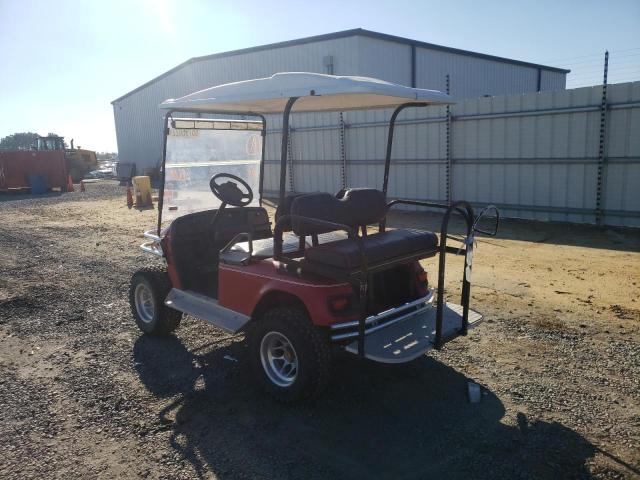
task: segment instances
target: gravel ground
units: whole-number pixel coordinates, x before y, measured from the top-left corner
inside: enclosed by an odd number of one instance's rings
[[[87,185],[87,192],[41,197],[0,195],[0,407],[1,478],[407,478],[640,478],[640,232],[518,221],[505,221],[498,237],[480,241],[475,257],[472,307],[485,313],[486,321],[472,333],[411,364],[396,366],[373,364],[344,353],[335,355],[334,381],[327,393],[313,404],[283,407],[257,391],[250,382],[244,337],[225,334],[188,316],[174,336],[161,340],[140,335],[130,315],[127,299],[128,282],[133,270],[154,261],[139,251],[142,230],[153,226],[156,211],[127,210],[122,189],[109,181]],[[391,220],[391,226],[435,225],[434,217],[399,212]],[[470,404],[465,393],[469,380],[482,385],[482,402]],[[448,273],[451,291],[458,285],[461,259],[451,257]],[[436,272],[431,261],[425,263],[433,279]]]

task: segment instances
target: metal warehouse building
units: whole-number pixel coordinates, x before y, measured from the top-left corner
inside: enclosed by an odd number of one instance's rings
[[[566,70],[431,44],[361,29],[346,31],[206,56],[193,58],[113,101],[119,157],[122,164],[135,164],[137,173],[143,173],[158,166],[161,160],[162,142],[162,114],[157,106],[165,99],[179,97],[214,85],[255,78],[266,77],[278,72],[291,71],[302,71],[343,75],[356,75],[373,77],[404,85],[446,91],[447,74],[450,79],[450,91],[456,98],[465,98],[557,90],[564,90],[566,83]]]

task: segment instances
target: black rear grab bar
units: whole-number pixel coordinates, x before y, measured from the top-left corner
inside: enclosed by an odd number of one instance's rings
[[[489,205],[484,208],[476,218],[473,225],[473,231],[490,236],[496,236],[498,229],[500,218],[499,209],[493,205]],[[495,212],[495,219],[496,219],[494,228],[492,231],[488,231],[478,228],[477,226],[482,217],[491,211]]]
[[[460,213],[466,222],[465,258],[462,283],[461,304],[463,308],[462,324],[458,333],[466,336],[468,329],[468,320],[470,289],[470,283],[467,277],[467,271],[471,264],[472,259],[471,255],[473,246],[473,228],[475,219],[473,209],[470,203],[465,201],[458,201],[448,204],[413,200],[397,199],[388,203],[389,208],[397,204],[402,204],[432,208],[436,208],[445,210],[444,216],[441,225],[439,252],[436,322],[435,348],[440,349],[447,339],[443,339],[444,292],[446,253],[457,253],[448,248],[446,244],[448,236],[448,225],[452,212]]]
[[[437,298],[435,347],[439,349],[448,339],[443,339],[444,292],[446,253],[464,254],[465,258],[462,283],[461,304],[463,308],[462,323],[457,334],[466,335],[468,330],[468,322],[470,291],[470,282],[467,277],[471,270],[473,245],[475,232],[493,236],[497,233],[499,221],[499,211],[494,205],[486,206],[476,218],[470,202],[462,201],[457,201],[450,204],[404,199],[397,199],[386,204],[389,209],[395,205],[401,204],[445,210],[441,225],[439,252],[439,262]],[[358,279],[360,299],[365,303],[367,298],[368,263],[362,237],[358,236],[357,228],[350,226],[309,217],[294,215],[284,215],[277,220],[274,229],[274,260],[286,263],[298,263],[291,259],[285,259],[283,253],[283,231],[295,222],[329,231],[345,231],[356,243],[361,260],[362,269],[360,278]],[[464,241],[464,249],[447,246],[448,229],[451,216],[454,212],[459,214],[464,218],[466,226],[466,237]],[[364,356],[366,309],[362,308],[358,324],[358,355]],[[491,211],[495,212],[496,223],[493,231],[486,231],[478,228],[478,224],[481,218]],[[385,230],[386,218],[380,224],[380,232]]]

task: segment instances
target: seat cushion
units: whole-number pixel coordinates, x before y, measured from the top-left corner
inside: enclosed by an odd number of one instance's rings
[[[368,264],[375,264],[386,260],[413,254],[421,254],[425,257],[435,254],[438,247],[438,237],[432,232],[407,229],[398,229],[379,233],[375,233],[362,238]],[[360,267],[362,262],[356,242],[350,238],[320,245],[306,249],[305,254],[305,260],[314,264],[319,264],[342,269],[352,269]]]

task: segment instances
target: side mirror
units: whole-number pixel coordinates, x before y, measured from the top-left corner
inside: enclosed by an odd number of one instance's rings
[[[500,216],[499,211],[495,205],[490,205],[485,207],[476,218],[473,225],[472,231],[491,236],[496,236],[498,229]],[[480,228],[480,221],[485,217],[487,217],[483,223],[482,228]]]

